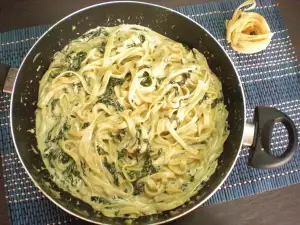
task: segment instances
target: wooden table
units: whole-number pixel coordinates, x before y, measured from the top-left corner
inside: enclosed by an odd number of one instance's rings
[[[275,225],[279,224],[290,225],[300,224],[300,184],[295,185],[256,195],[206,207],[201,207],[184,217],[170,224],[179,225],[193,224],[218,225],[229,225],[233,224],[244,225],[248,224],[263,225]],[[7,0],[0,0],[0,32],[37,25],[53,23],[64,16],[74,11],[92,4],[103,2],[103,0]],[[300,59],[300,0],[279,0],[279,7],[285,23],[297,53],[298,59]],[[209,2],[209,0],[149,0],[148,2],[164,5],[170,7],[192,4]],[[3,225],[9,224],[7,216],[6,205],[4,201],[4,194],[3,179],[0,172],[0,223]],[[75,224],[82,224],[83,222],[79,220]]]

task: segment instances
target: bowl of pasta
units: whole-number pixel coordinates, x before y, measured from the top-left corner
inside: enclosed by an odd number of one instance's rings
[[[261,168],[272,168],[281,165],[289,160],[296,148],[297,138],[294,124],[284,113],[272,108],[260,107],[255,110],[254,124],[247,124],[245,117],[245,99],[241,83],[234,65],[220,44],[206,29],[189,18],[171,9],[156,5],[131,1],[125,2],[112,2],[91,6],[78,11],[62,19],[46,31],[30,50],[19,68],[12,91],[11,110],[11,129],[15,147],[22,164],[33,181],[50,200],[69,213],[90,222],[108,224],[159,224],[168,222],[184,215],[201,205],[218,190],[234,166],[242,144],[252,146],[249,161],[250,165]],[[268,151],[273,122],[282,122],[289,132],[289,146],[281,157],[272,156]]]

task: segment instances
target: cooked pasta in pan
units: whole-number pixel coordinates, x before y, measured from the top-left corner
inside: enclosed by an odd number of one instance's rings
[[[89,31],[77,39],[72,41],[59,52],[54,55],[53,61],[40,83],[36,121],[36,135],[39,149],[46,167],[49,171],[53,180],[59,187],[91,205],[96,210],[110,217],[136,217],[153,214],[173,209],[185,203],[200,190],[202,186],[214,172],[217,166],[217,160],[223,150],[223,145],[229,134],[227,123],[228,113],[224,104],[221,83],[210,69],[205,58],[198,50],[189,48],[149,29],[138,25],[121,25],[114,27],[98,27]]]

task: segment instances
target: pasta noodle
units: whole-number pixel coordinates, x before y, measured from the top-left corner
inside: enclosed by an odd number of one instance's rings
[[[40,82],[36,120],[36,135],[39,149],[46,167],[49,171],[53,180],[59,187],[91,205],[96,210],[109,217],[138,217],[144,215],[149,215],[176,208],[184,203],[197,193],[217,168],[217,160],[223,149],[223,144],[228,136],[227,119],[228,113],[224,105],[221,83],[209,68],[205,58],[199,51],[184,46],[147,28],[136,25],[121,25],[114,27],[98,27],[89,31],[77,39],[72,41],[61,51],[56,53],[52,63]]]
[[[233,15],[231,20],[226,21],[226,31],[227,29],[226,38],[228,43],[231,43],[231,47],[238,52],[250,54],[258,52],[263,50],[267,48],[271,41],[273,35],[270,30],[270,28],[264,17],[257,13],[253,12],[245,12],[255,8],[256,4],[256,0],[247,0],[236,9]],[[243,10],[240,8],[250,5],[247,9]]]

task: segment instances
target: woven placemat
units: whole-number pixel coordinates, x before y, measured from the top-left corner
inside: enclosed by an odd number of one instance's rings
[[[291,117],[300,131],[300,81],[299,64],[293,46],[280,16],[277,2],[273,0],[259,0],[255,10],[266,18],[274,35],[271,43],[265,51],[250,55],[238,54],[226,43],[224,21],[232,16],[233,11],[242,1],[225,2],[181,7],[175,8],[204,26],[215,36],[224,47],[234,62],[242,81],[246,96],[247,120],[251,122],[254,107],[258,105],[273,106],[279,108]],[[10,96],[0,92],[0,150],[9,216],[11,224],[62,224],[71,223],[76,219],[61,210],[43,196],[34,185],[25,172],[15,152],[11,138],[9,126],[9,110]],[[254,169],[247,166],[248,149],[243,148],[240,154],[236,165],[228,179],[216,194],[205,204],[209,205],[266,191],[286,186],[300,182],[300,154],[298,149],[292,160],[280,168],[269,170]],[[0,34],[0,61],[16,67],[20,65],[22,59],[33,44],[38,38],[49,26],[37,26],[8,32]],[[287,145],[287,134],[283,126],[276,126],[272,142],[273,150],[278,151]]]

